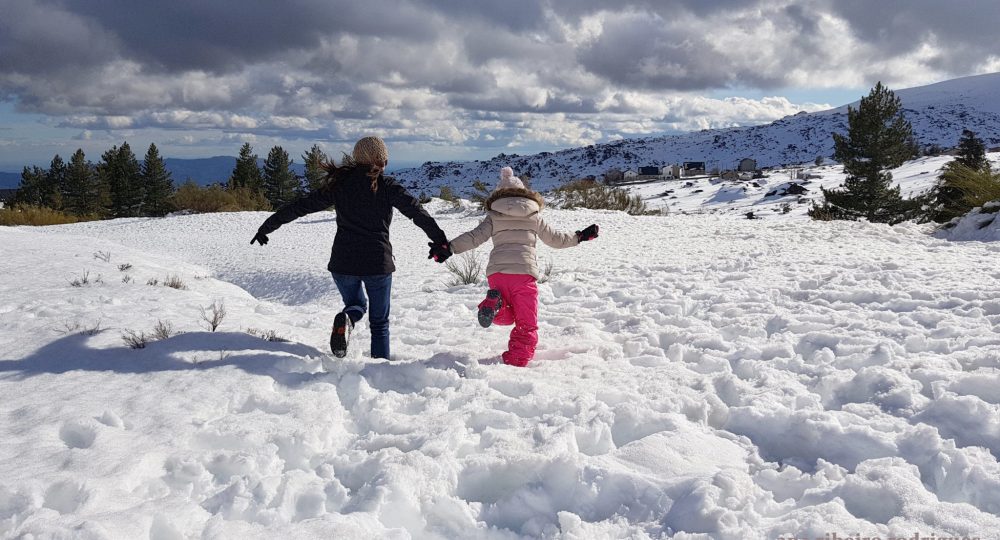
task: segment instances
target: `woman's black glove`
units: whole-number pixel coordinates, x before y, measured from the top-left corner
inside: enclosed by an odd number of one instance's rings
[[[428,258],[433,259],[437,262],[442,263],[448,259],[453,254],[449,243],[437,244],[433,242],[429,242],[430,249]]]
[[[580,242],[587,241],[597,238],[599,235],[599,228],[597,224],[593,224],[580,231],[576,231],[577,238]]]
[[[251,246],[255,241],[262,246],[268,244],[268,239],[267,235],[259,231],[258,231],[251,241]]]

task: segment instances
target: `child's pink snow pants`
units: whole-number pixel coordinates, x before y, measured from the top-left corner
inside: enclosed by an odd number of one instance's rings
[[[535,279],[532,275],[495,273],[488,276],[489,288],[500,290],[503,306],[492,322],[498,325],[515,325],[510,335],[508,351],[503,354],[503,360],[505,364],[524,367],[533,358],[538,340],[537,323],[538,292]]]

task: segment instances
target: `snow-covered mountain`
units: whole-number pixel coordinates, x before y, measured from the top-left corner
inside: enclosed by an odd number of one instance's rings
[[[765,125],[706,130],[686,134],[627,140],[525,156],[501,154],[489,160],[466,162],[428,162],[419,167],[396,172],[396,177],[412,188],[436,194],[438,186],[449,185],[459,192],[469,192],[471,184],[476,178],[492,184],[502,166],[511,166],[520,174],[530,174],[535,189],[548,189],[564,181],[592,175],[599,175],[612,168],[625,169],[690,161],[706,162],[709,168],[732,169],[741,158],[755,158],[760,168],[813,162],[817,156],[830,157],[833,151],[832,132],[846,132],[847,105],[838,108],[809,114],[802,112]],[[925,86],[895,91],[903,102],[906,116],[912,124],[919,143],[924,146],[935,145],[950,147],[955,145],[963,129],[972,129],[991,147],[1000,146],[1000,72],[957,79]]]

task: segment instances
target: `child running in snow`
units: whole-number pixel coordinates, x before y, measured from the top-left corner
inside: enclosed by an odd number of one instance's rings
[[[486,328],[492,324],[513,325],[507,350],[502,357],[505,364],[523,367],[533,358],[538,339],[537,330],[538,289],[535,282],[539,276],[535,247],[538,239],[553,248],[567,248],[598,237],[598,225],[592,225],[574,234],[555,231],[539,216],[545,202],[539,193],[527,189],[510,167],[503,167],[498,187],[483,203],[488,215],[476,228],[455,238],[443,249],[432,244],[431,255],[436,258],[470,251],[492,238],[493,246],[486,271],[489,285],[487,296],[479,306],[479,323]]]

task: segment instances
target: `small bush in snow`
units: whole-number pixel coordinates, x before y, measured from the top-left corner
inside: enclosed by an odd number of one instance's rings
[[[159,280],[156,278],[150,278],[147,282],[146,284],[150,286],[156,286],[159,284]]]
[[[623,189],[600,184],[593,180],[578,180],[565,184],[554,191],[556,197],[561,200],[561,207],[569,209],[578,208],[616,210],[625,212],[631,215],[647,215],[659,213],[650,210],[638,195],[632,195],[627,191]]]
[[[541,268],[541,273],[537,281],[539,283],[544,283],[550,280],[554,269],[554,264],[552,259],[548,259],[545,264]]]
[[[454,192],[450,186],[441,186],[439,191],[438,198],[450,202],[455,202],[457,198],[454,193]]]
[[[481,275],[484,269],[484,266],[473,249],[473,251],[465,253],[456,258],[450,258],[445,264],[447,270],[455,276],[453,280],[449,282],[449,286],[455,286],[479,283],[481,279]]]
[[[118,270],[122,272],[126,272],[134,267],[129,263],[118,264]]]
[[[97,323],[91,326],[85,326],[79,322],[65,323],[63,329],[59,332],[66,334],[76,334],[89,336],[93,336],[102,332],[102,322],[98,321]]]
[[[174,275],[166,278],[163,283],[164,286],[179,290],[187,290],[188,288],[178,276]]]
[[[126,274],[122,279],[122,283],[129,283],[133,280],[131,276]]]
[[[98,283],[102,282],[101,277],[91,280],[90,276],[89,271],[84,271],[81,276],[70,281],[70,285],[74,287],[82,287],[88,285],[92,283]]]
[[[130,329],[125,329],[122,335],[123,341],[132,349],[142,349],[146,347],[149,340],[149,336],[142,332],[138,333]]]
[[[202,320],[206,322],[211,331],[214,332],[219,328],[226,315],[224,303],[220,301],[214,301],[211,305],[204,308],[202,308]]]
[[[276,330],[262,331],[252,327],[245,330],[246,333],[269,342],[279,342],[284,343],[289,341],[289,340],[277,334]]]
[[[152,337],[157,340],[166,340],[174,334],[172,325],[169,322],[158,320],[156,325],[155,325],[152,333]]]
[[[932,217],[936,222],[943,223],[967,214],[974,208],[981,207],[991,201],[1000,199],[1000,173],[995,173],[987,168],[979,169],[974,169],[963,164],[956,160],[945,165],[934,192],[935,204]]]
[[[111,257],[111,253],[109,252],[98,251],[93,254],[94,258],[100,260],[104,262],[110,262]]]

